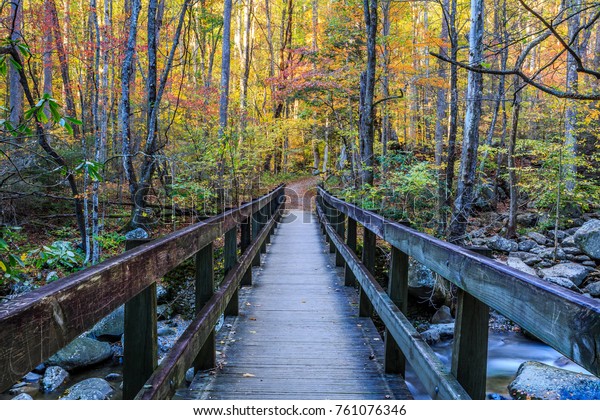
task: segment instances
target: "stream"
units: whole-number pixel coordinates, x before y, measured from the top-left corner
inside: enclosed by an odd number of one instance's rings
[[[519,333],[511,332],[490,332],[488,349],[487,382],[486,394],[495,394],[511,400],[507,387],[514,378],[519,367],[524,361],[538,361],[553,366],[577,372],[588,373],[587,371],[569,360],[552,348],[541,342],[532,340]],[[408,387],[415,399],[431,399],[411,367],[407,364],[406,371],[406,380]],[[453,340],[443,340],[431,346],[445,366],[450,370]]]

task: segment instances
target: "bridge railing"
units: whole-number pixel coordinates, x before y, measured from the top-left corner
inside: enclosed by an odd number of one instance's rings
[[[346,284],[351,285],[357,279],[360,289],[359,316],[371,316],[373,308],[385,324],[385,367],[387,372],[404,374],[405,361],[409,362],[432,398],[449,399],[485,399],[485,393],[488,339],[489,307],[493,308],[596,376],[600,376],[600,306],[596,301],[517,270],[472,251],[440,240],[341,200],[319,187],[317,202],[317,211],[324,232],[329,238],[331,252],[336,252],[336,265],[346,267]],[[408,261],[409,255],[458,287],[457,304],[451,371],[447,370],[405,316],[408,296]],[[392,245],[387,294],[373,277],[377,236]],[[362,259],[357,257],[357,222],[364,227]]]
[[[197,370],[215,367],[215,349],[214,328],[221,314],[237,314],[238,306],[237,293],[240,285],[249,285],[252,281],[251,266],[260,264],[260,257],[284,209],[284,186],[282,185],[267,194],[246,204],[147,243],[129,243],[129,251],[94,266],[54,282],[0,305],[0,390],[6,389],[28,372],[90,328],[121,305],[125,304],[124,369],[123,395],[125,399],[156,399],[171,397],[185,376],[185,372],[192,366]],[[195,257],[196,316],[158,368],[157,366],[156,281],[190,257]],[[215,240],[224,235],[224,255],[225,277],[216,291],[214,283],[213,252]],[[238,229],[241,239],[238,257]]]

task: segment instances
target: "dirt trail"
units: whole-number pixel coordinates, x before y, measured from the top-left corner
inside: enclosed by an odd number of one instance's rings
[[[316,196],[317,188],[317,183],[319,182],[320,178],[316,176],[304,178],[288,183],[285,189],[286,201],[286,209],[295,209],[307,211],[312,211],[314,204],[314,197]]]

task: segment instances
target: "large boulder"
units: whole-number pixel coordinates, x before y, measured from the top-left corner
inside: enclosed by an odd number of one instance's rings
[[[54,392],[58,387],[62,385],[69,375],[68,372],[59,366],[49,366],[46,370],[42,379],[41,386],[41,390],[46,393]]]
[[[59,399],[64,400],[108,400],[113,395],[114,391],[110,384],[106,380],[99,378],[90,378],[80,382],[66,390],[64,396]]]
[[[584,292],[589,293],[592,297],[596,298],[600,298],[600,282],[594,282],[596,283],[589,284],[584,290]]]
[[[574,236],[574,243],[580,248],[582,252],[594,259],[600,260],[600,220],[592,219],[587,222],[577,230]]]
[[[147,231],[146,231],[142,228],[137,228],[135,229],[130,231],[125,234],[125,238],[128,240],[133,240],[148,239],[149,235]]]
[[[52,366],[60,366],[67,370],[72,370],[99,363],[111,357],[112,353],[111,347],[108,343],[99,341],[86,337],[79,337],[62,349],[48,359],[47,365]]]
[[[548,238],[544,235],[540,233],[536,232],[529,232],[527,236],[531,239],[533,240],[540,245],[544,245],[549,242],[550,242]]]
[[[600,379],[593,376],[569,371],[553,367],[539,362],[530,361],[522,364],[519,368],[516,377],[508,387],[510,395],[515,399],[558,400],[593,400],[600,399]]]
[[[509,257],[507,261],[507,265],[513,268],[523,272],[530,275],[537,277],[537,273],[535,269],[526,264],[524,261],[519,258],[513,257]]]
[[[411,259],[410,261],[408,273],[409,281],[409,288],[416,289],[423,288],[431,290],[435,287],[435,275],[433,271],[428,268],[424,265],[420,263],[415,260]]]
[[[448,339],[453,338],[455,325],[454,323],[445,323],[443,324],[432,324],[429,329],[421,333],[422,338],[429,344],[434,344],[438,342],[443,339]]]
[[[26,393],[23,393],[19,394],[11,399],[14,400],[33,400],[33,397],[30,395]]]
[[[512,252],[509,254],[509,258],[515,258],[519,259],[528,265],[533,265],[538,263],[542,261],[542,258],[537,255],[533,253],[521,251],[516,251],[518,252]]]
[[[95,325],[90,332],[90,337],[102,341],[107,341],[111,342],[118,341],[124,332],[124,305],[122,305]]]
[[[443,324],[455,322],[451,314],[449,306],[443,305],[436,312],[433,316],[431,320],[432,325],[433,324]]]
[[[575,286],[580,286],[588,274],[590,270],[589,268],[577,263],[570,262],[568,263],[563,263],[547,268],[540,270],[542,274],[543,278],[552,277],[558,277],[565,278],[569,280],[575,284]]]
[[[487,244],[490,249],[496,250],[504,252],[513,252],[518,250],[518,245],[516,241],[511,240],[495,235],[487,241]]]

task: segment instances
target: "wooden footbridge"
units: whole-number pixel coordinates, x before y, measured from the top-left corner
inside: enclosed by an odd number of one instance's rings
[[[0,388],[4,390],[119,306],[125,304],[124,395],[126,399],[163,399],[172,397],[202,399],[411,399],[403,379],[405,364],[410,364],[433,399],[483,399],[485,395],[489,307],[498,311],[598,377],[600,373],[600,305],[590,299],[505,266],[470,250],[454,246],[341,200],[319,188],[315,212],[286,211],[283,185],[266,195],[241,206],[151,242],[140,244],[119,256],[38,289],[0,306]],[[408,295],[408,257],[412,256],[457,286],[457,311],[452,366],[447,370],[405,316]],[[161,364],[157,366],[156,281],[189,258],[196,258],[196,316]],[[377,238],[391,245],[388,288],[385,292],[373,276]],[[222,236],[225,276],[218,286],[214,280],[214,248]],[[198,372],[190,388],[182,389],[185,373],[191,366]],[[228,323],[216,336],[215,326],[223,313],[230,316]],[[381,335],[370,320],[375,312],[386,328]]]

